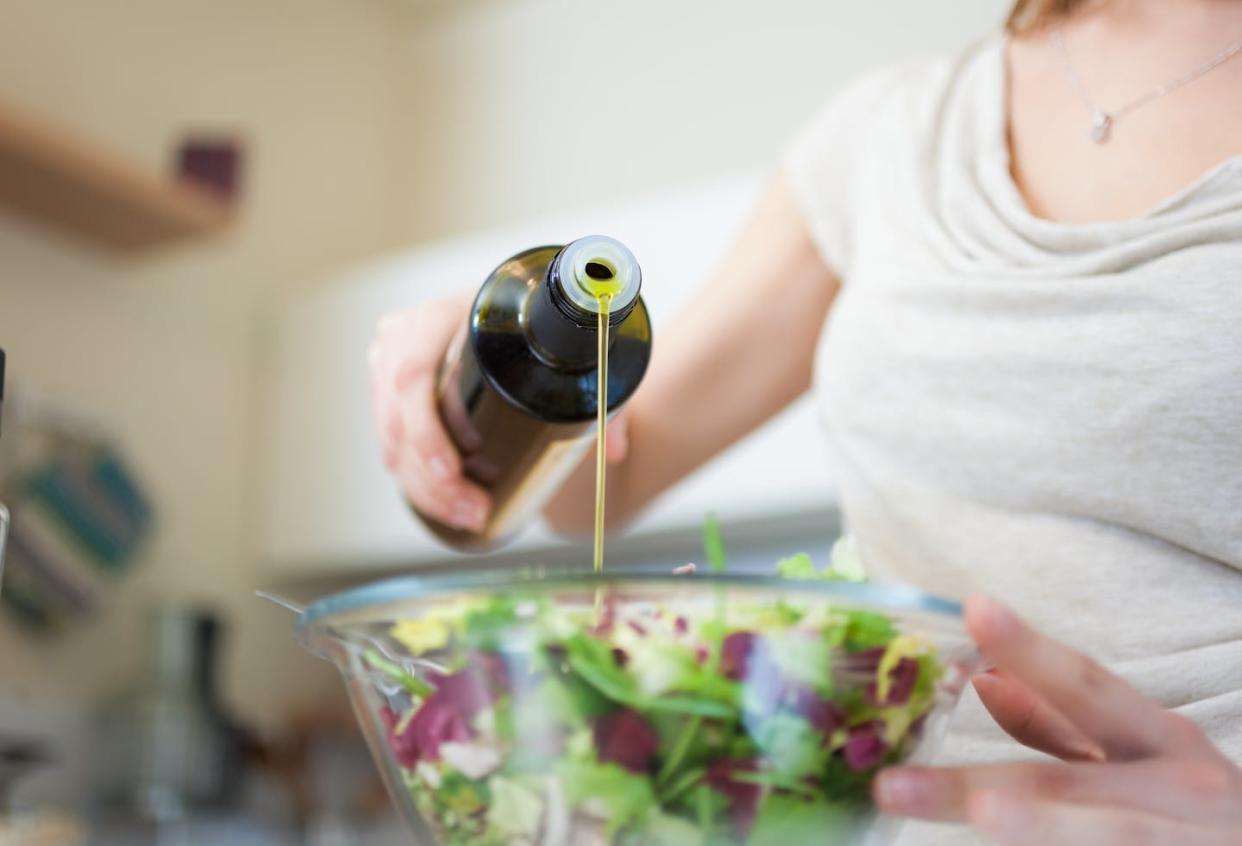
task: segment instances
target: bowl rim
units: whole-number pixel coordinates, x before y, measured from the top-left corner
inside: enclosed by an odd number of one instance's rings
[[[629,567],[599,574],[581,569],[497,568],[459,573],[395,576],[371,582],[326,596],[313,602],[299,615],[295,628],[300,634],[315,626],[329,624],[332,617],[356,612],[368,606],[387,605],[449,593],[494,592],[533,586],[563,588],[645,583],[695,584],[731,587],[796,589],[827,597],[836,597],[892,611],[928,613],[958,621],[962,619],[962,604],[954,600],[924,592],[910,585],[886,583],[804,580],[764,574],[698,572],[692,576],[678,575],[662,568]]]

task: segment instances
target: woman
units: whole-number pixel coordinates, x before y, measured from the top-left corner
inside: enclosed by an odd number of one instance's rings
[[[958,58],[872,73],[840,93],[798,141],[713,278],[712,306],[684,315],[657,347],[651,371],[610,440],[610,513],[621,519],[812,387],[839,457],[843,508],[864,557],[885,576],[953,595],[985,591],[1009,598],[1031,624],[981,594],[968,602],[967,625],[996,670],[975,680],[977,698],[958,711],[945,768],[894,768],[876,780],[876,799],[890,814],[967,824],[996,842],[1008,844],[1238,844],[1242,840],[1242,293],[1242,3],[1237,0],[1021,0],[1006,33]],[[467,528],[486,513],[486,496],[468,482],[431,406],[432,370],[466,306],[455,300],[385,319],[371,357],[376,409],[387,461],[420,509]],[[591,469],[585,465],[552,502],[546,516],[566,531],[589,528]],[[962,828],[909,826],[903,844],[964,843]],[[1061,760],[1007,762],[1018,748],[999,731]],[[1089,648],[1100,665],[1060,644],[1060,638]],[[727,371],[728,383],[700,378]]]

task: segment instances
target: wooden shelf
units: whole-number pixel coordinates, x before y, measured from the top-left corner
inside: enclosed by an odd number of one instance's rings
[[[160,176],[59,128],[0,103],[0,206],[6,206],[61,230],[115,250],[132,251],[215,232],[225,228],[231,217],[229,206],[207,190]]]

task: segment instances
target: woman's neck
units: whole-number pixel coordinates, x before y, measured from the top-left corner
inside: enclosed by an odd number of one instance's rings
[[[1143,213],[1188,186],[1222,162],[1242,154],[1242,115],[1235,109],[1242,86],[1242,54],[1209,69],[1209,63],[1242,37],[1242,0],[1115,0],[1088,4],[1052,26],[1060,37],[1060,47],[1047,29],[1025,33],[1009,44],[1009,133],[1012,175],[1034,214],[1066,222],[1124,219]],[[1113,116],[1103,144],[1091,140],[1097,111]],[[1201,69],[1185,86],[1173,83]]]

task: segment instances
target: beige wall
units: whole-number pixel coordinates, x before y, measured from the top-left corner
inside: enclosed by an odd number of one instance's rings
[[[99,419],[119,434],[160,507],[161,525],[142,567],[114,596],[112,614],[53,645],[35,647],[0,618],[0,692],[66,695],[85,702],[123,680],[138,660],[140,606],[150,597],[192,598],[219,604],[235,619],[226,693],[251,716],[271,721],[282,703],[336,688],[334,677],[290,645],[286,618],[249,597],[263,577],[252,543],[262,402],[272,377],[263,373],[267,308],[279,291],[315,282],[337,265],[396,245],[536,214],[597,204],[772,162],[786,140],[835,86],[858,69],[914,53],[948,50],[996,26],[1005,0],[830,2],[826,0],[452,0],[428,4],[412,0],[116,0],[109,3],[0,0],[0,97],[42,111],[155,167],[164,167],[176,133],[188,127],[242,129],[252,154],[242,219],[225,238],[136,259],[109,258],[0,212],[0,344],[8,348],[16,383]]]
[[[141,644],[139,608],[154,596],[199,600],[221,606],[235,620],[227,681],[229,698],[270,719],[282,698],[336,687],[333,677],[292,645],[285,614],[251,597],[260,577],[248,542],[254,499],[248,479],[258,398],[263,390],[257,368],[262,339],[258,315],[276,289],[319,277],[329,268],[400,242],[399,192],[391,176],[401,165],[392,8],[380,0],[129,0],[107,3],[0,0],[0,98],[38,111],[158,169],[166,168],[177,134],[191,127],[240,130],[250,144],[246,195],[236,229],[222,238],[137,258],[112,258],[0,211],[0,345],[8,349],[13,384],[100,420],[120,436],[159,508],[159,528],[139,570],[111,597],[111,613],[60,641],[36,646],[0,617],[0,694],[68,696],[86,702],[123,681],[135,665]]]
[[[410,168],[414,231],[423,238],[554,210],[594,206],[616,197],[652,192],[661,186],[702,180],[737,169],[763,167],[777,158],[791,132],[805,123],[834,88],[861,68],[951,50],[998,28],[1007,0],[954,0],[948,3],[899,0],[500,0],[469,3],[427,14],[403,37],[407,73],[404,115],[413,155]]]

